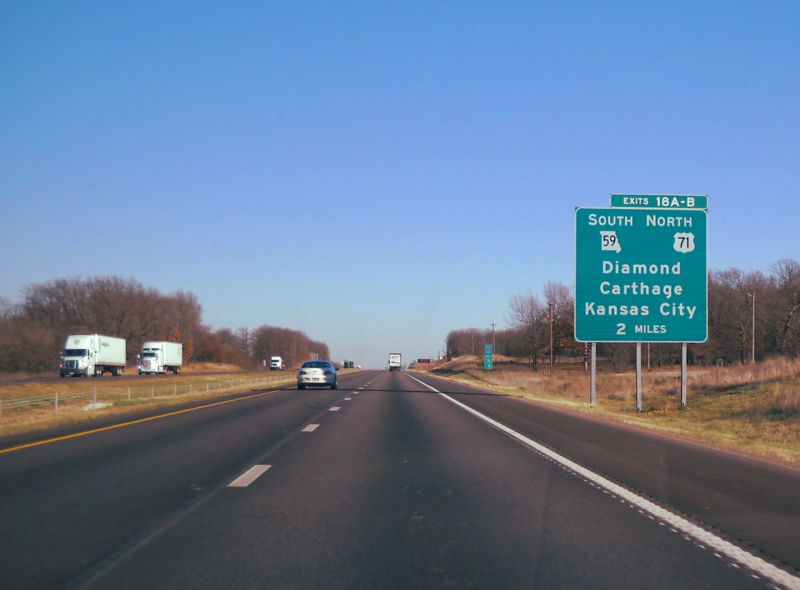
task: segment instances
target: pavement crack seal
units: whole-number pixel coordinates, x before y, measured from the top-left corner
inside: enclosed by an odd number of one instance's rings
[[[699,545],[704,545],[710,550],[734,563],[747,568],[775,584],[791,590],[800,590],[800,578],[778,567],[699,526],[685,518],[565,457],[545,446],[523,435],[414,377],[407,374],[410,378],[464,410],[472,414],[525,446],[549,459],[568,471],[612,494],[639,510],[691,538]]]

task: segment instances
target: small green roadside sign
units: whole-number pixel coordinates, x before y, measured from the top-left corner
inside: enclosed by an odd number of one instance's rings
[[[485,345],[484,364],[484,370],[491,370],[493,367],[493,346],[490,344]]]
[[[703,208],[685,209],[661,208],[576,208],[576,271],[575,340],[582,342],[703,342],[707,340],[707,211]]]

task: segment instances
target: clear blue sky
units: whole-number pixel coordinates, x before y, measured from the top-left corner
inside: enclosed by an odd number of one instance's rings
[[[709,269],[768,270],[779,258],[800,258],[800,5],[797,1],[740,2],[149,2],[47,2],[7,0],[0,7],[0,296],[19,303],[23,286],[64,277],[120,276],[166,292],[193,291],[203,305],[205,322],[216,329],[274,325],[297,329],[329,344],[334,359],[352,358],[367,366],[382,366],[389,351],[403,352],[407,358],[437,355],[450,329],[506,327],[510,297],[530,291],[538,295],[546,281],[574,282],[574,206],[608,207],[610,193],[708,194],[709,198]]]

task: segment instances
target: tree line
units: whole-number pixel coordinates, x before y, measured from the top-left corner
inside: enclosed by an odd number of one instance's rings
[[[735,268],[710,272],[708,278],[708,340],[704,343],[688,345],[689,362],[693,364],[718,364],[743,363],[752,360],[754,350],[756,361],[779,356],[794,358],[800,356],[800,263],[793,259],[784,259],[774,263],[767,274],[759,271],[745,272]],[[484,345],[494,343],[496,354],[526,358],[532,369],[536,370],[540,364],[582,358],[586,353],[584,345],[574,341],[574,294],[570,288],[560,283],[549,282],[545,285],[542,300],[531,292],[511,297],[507,329],[495,331],[488,329],[463,329],[451,331],[445,341],[447,359],[468,354],[483,355]],[[608,358],[618,368],[633,361],[634,347],[623,343],[599,343],[598,355]],[[649,352],[655,365],[667,365],[679,362],[680,344],[651,344]]]
[[[165,295],[134,280],[115,277],[97,277],[89,279],[62,278],[45,283],[26,286],[22,292],[22,302],[15,305],[0,297],[0,372],[39,372],[55,368],[66,335],[78,333],[97,333],[126,339],[128,361],[134,360],[144,341],[173,341],[183,343],[184,361],[228,363],[247,368],[263,366],[263,361],[271,356],[281,356],[290,367],[316,354],[321,358],[329,358],[329,349],[325,343],[312,340],[302,332],[279,327],[263,326],[252,330],[245,328],[234,331],[227,328],[213,330],[202,323],[202,308],[195,294],[183,291]]]

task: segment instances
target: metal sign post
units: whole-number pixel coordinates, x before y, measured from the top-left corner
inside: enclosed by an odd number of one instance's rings
[[[643,400],[642,365],[642,352],[641,343],[637,341],[636,346],[636,411],[638,412],[642,411]]]
[[[590,401],[591,405],[596,405],[596,349],[597,343],[591,343],[590,380]]]
[[[687,344],[682,342],[681,363],[681,393],[680,406],[682,409],[687,407],[687,383],[688,379],[687,360]]]

